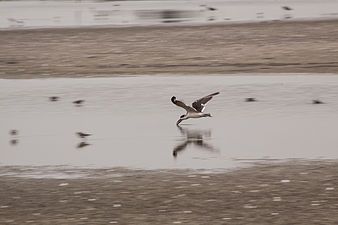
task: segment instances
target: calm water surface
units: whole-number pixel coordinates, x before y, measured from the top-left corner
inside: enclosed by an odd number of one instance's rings
[[[152,76],[67,79],[0,80],[0,165],[41,166],[49,166],[60,165],[93,167],[97,168],[121,166],[131,168],[154,169],[180,168],[211,169],[223,168],[228,169],[262,160],[281,160],[293,158],[312,159],[326,158],[331,159],[338,159],[338,76],[311,75],[219,76]],[[175,126],[176,120],[185,112],[171,103],[170,98],[174,95],[189,104],[198,98],[216,91],[222,92],[209,103],[206,111],[212,114],[213,118],[192,119],[182,123],[181,129]],[[94,134],[84,141],[74,134],[79,131]],[[82,107],[75,107],[72,101],[84,98],[85,102]],[[327,104],[315,105],[311,104],[313,99],[320,99]],[[54,102],[48,101],[50,96],[59,96],[61,100]],[[255,97],[258,102],[244,102],[246,97]],[[15,136],[9,134],[10,129],[16,129],[20,132]],[[81,147],[82,141],[91,145]],[[14,139],[19,142],[13,144]]]

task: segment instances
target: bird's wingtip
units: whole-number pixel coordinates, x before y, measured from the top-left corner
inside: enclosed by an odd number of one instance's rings
[[[171,99],[172,102],[174,103],[176,99],[176,97],[174,96],[172,96]]]

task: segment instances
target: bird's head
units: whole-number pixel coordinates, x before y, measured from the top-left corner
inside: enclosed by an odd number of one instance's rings
[[[206,113],[208,114],[204,114],[204,117],[212,117],[210,113]]]
[[[186,115],[181,115],[179,119],[176,124],[177,126],[184,120],[188,119]]]

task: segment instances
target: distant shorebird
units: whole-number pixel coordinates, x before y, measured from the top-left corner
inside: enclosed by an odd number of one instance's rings
[[[91,134],[80,132],[75,133],[81,138],[85,138],[89,136],[91,136]]]
[[[83,101],[85,100],[77,100],[72,102],[74,103],[74,104],[79,106],[80,105],[85,102]]]
[[[205,7],[209,10],[212,11],[216,11],[217,9],[213,7]]]
[[[49,97],[49,100],[52,101],[58,101],[59,99],[60,98],[56,96],[53,96]]]
[[[245,102],[255,102],[258,100],[252,97],[249,97],[245,99]]]
[[[209,113],[203,113],[204,110],[207,103],[208,102],[212,99],[212,97],[219,94],[219,92],[218,92],[211,94],[204,97],[195,101],[192,103],[192,107],[188,106],[184,103],[181,101],[177,100],[175,96],[172,97],[171,100],[174,104],[185,109],[188,112],[184,115],[181,115],[179,120],[178,120],[176,124],[177,126],[184,120],[186,120],[190,118],[196,118],[207,117],[211,117],[211,114]]]
[[[317,100],[312,100],[312,104],[323,104],[325,103],[320,100],[315,99]]]
[[[289,11],[293,9],[292,8],[288,6],[282,6],[282,9],[287,10],[285,11]]]
[[[210,7],[204,4],[201,4],[200,7],[204,7],[208,10],[212,11],[216,11],[217,9],[213,7]]]

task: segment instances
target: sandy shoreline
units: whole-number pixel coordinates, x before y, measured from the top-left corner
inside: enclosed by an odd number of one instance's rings
[[[271,22],[260,23],[202,26],[182,26],[107,28],[48,29],[5,31],[0,31],[0,78],[33,78],[66,77],[103,76],[150,74],[223,74],[246,73],[338,73],[338,20],[325,21]]]
[[[116,168],[115,170],[96,170],[91,178],[69,179],[45,179],[23,178],[8,176],[0,176],[0,224],[22,224],[26,223],[37,224],[311,224],[334,224],[338,222],[337,212],[338,206],[337,181],[338,165],[337,161],[296,161],[287,163],[265,164],[226,173],[217,173],[207,174],[194,171],[130,171]],[[0,168],[2,175],[5,168]],[[124,176],[115,176],[120,173]]]

